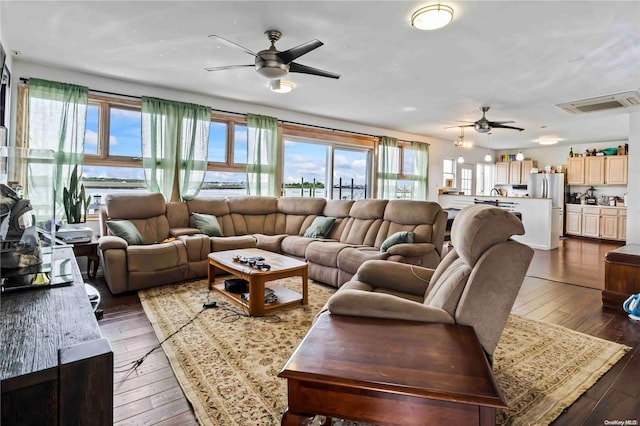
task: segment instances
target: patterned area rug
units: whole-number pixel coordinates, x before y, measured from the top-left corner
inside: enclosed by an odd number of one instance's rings
[[[276,376],[311,325],[314,318],[334,289],[309,281],[309,305],[274,311],[276,315],[260,319],[244,316],[241,310],[212,292],[208,299],[218,301],[219,308],[205,310],[190,324],[162,345],[177,377],[201,425],[279,425],[281,416],[286,406],[286,381]],[[511,315],[494,355],[494,374],[509,407],[506,411],[498,411],[497,425],[539,425],[548,424],[590,387],[623,356],[630,348],[559,327]],[[162,339],[186,323],[200,311],[208,296],[207,281],[203,280],[139,291],[140,299],[158,337]],[[300,288],[300,279],[285,279],[276,283],[295,290]],[[340,421],[341,426],[354,423]]]

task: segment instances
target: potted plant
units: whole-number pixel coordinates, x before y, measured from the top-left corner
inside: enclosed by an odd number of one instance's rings
[[[84,185],[79,183],[78,174],[78,165],[75,165],[70,178],[69,186],[63,188],[63,202],[66,218],[68,224],[82,223],[86,223],[86,215],[91,199],[90,195],[85,197],[85,190]]]

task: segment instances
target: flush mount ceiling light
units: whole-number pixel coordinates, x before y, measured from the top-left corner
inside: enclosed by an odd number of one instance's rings
[[[515,159],[518,161],[520,161],[524,160],[524,156],[522,152],[520,150],[516,155]]]
[[[268,85],[271,91],[278,93],[288,93],[292,91],[294,87],[294,84],[290,82],[286,81],[278,80],[274,80],[276,81],[270,81]]]
[[[542,137],[537,140],[539,144],[544,145],[551,145],[556,144],[559,142],[559,138],[555,137]]]
[[[435,30],[444,27],[452,21],[454,12],[452,8],[448,6],[440,4],[432,4],[419,9],[412,14],[411,21],[412,26],[421,30]]]

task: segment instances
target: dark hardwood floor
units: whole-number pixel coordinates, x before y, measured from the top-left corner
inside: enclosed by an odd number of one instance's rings
[[[534,319],[559,325],[601,338],[631,346],[632,350],[558,418],[552,425],[606,425],[605,421],[631,420],[630,425],[640,423],[640,323],[629,320],[624,313],[601,307],[601,289],[604,285],[604,253],[621,245],[616,243],[571,238],[562,240],[559,250],[537,251],[522,288],[513,308],[513,312]],[[122,372],[133,362],[159,343],[135,293],[113,297],[100,277],[92,283],[101,291],[104,317],[99,323],[103,333],[110,341],[115,354],[114,397],[114,423],[120,425],[146,424],[191,425],[198,424],[180,388],[163,351],[157,349],[134,374]]]

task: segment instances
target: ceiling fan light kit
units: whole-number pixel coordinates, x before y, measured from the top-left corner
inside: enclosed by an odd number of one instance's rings
[[[450,6],[439,4],[434,4],[423,7],[414,12],[411,17],[411,25],[416,28],[422,30],[433,30],[442,28],[449,24],[452,21],[454,13],[453,9]]]
[[[288,81],[276,80],[274,81],[269,82],[268,86],[271,91],[277,93],[290,93],[295,88],[294,84]]]

